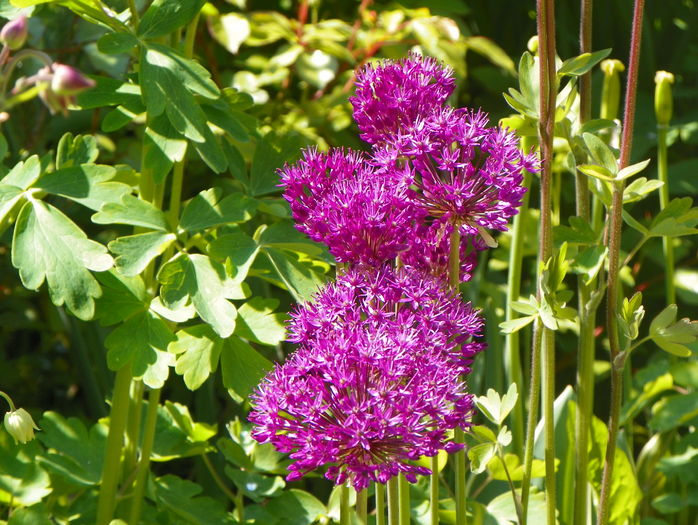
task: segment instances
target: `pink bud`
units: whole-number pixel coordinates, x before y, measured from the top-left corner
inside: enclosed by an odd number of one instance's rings
[[[94,81],[86,77],[79,71],[73,67],[58,63],[54,63],[52,67],[53,75],[51,82],[51,89],[56,95],[67,96],[74,95],[87,89],[94,87],[95,83]]]
[[[24,15],[20,15],[19,17],[5,24],[0,32],[0,41],[10,49],[15,50],[21,48],[24,44],[28,36],[27,17]]]

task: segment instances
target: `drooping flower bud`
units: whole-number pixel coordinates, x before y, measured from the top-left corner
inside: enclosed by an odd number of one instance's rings
[[[539,43],[538,35],[534,35],[528,40],[527,44],[527,48],[530,53],[535,55],[538,51]]]
[[[86,77],[78,70],[70,66],[58,63],[54,63],[52,67],[53,75],[51,82],[51,90],[56,94],[62,96],[69,96],[77,94],[87,89],[94,87],[95,83],[93,80]]]
[[[657,71],[655,77],[655,85],[656,83],[654,105],[655,103],[655,112],[658,125],[663,126],[668,126],[673,114],[673,103],[672,90],[671,86],[674,82],[674,75],[666,71]]]
[[[616,59],[608,59],[601,62],[600,68],[604,74],[601,103],[601,118],[611,120],[617,119],[619,109],[621,88],[620,83],[620,73],[625,70],[623,63]]]
[[[28,35],[27,18],[25,15],[20,15],[19,17],[6,23],[0,31],[0,42],[8,47],[9,49],[14,50],[21,48],[26,41]]]
[[[21,443],[25,443],[34,439],[34,430],[39,430],[29,413],[21,407],[17,409],[6,413],[4,417],[4,425],[9,434],[17,441]]]

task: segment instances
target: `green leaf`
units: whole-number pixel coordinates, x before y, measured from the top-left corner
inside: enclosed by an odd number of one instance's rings
[[[596,244],[598,241],[598,234],[592,228],[589,222],[579,217],[569,217],[569,227],[562,225],[554,227],[554,237],[556,241],[565,242],[569,244]]]
[[[15,505],[19,504],[29,506],[43,501],[52,493],[51,480],[47,472],[38,464],[37,456],[41,450],[36,440],[25,444],[15,443],[3,426],[0,430],[0,499],[4,502],[8,502],[12,499]]]
[[[104,205],[99,212],[92,216],[92,221],[98,224],[124,224],[152,229],[167,232],[169,229],[168,223],[164,213],[148,202],[130,194],[124,196],[119,203],[112,202]]]
[[[223,383],[233,398],[241,402],[255,389],[261,380],[273,366],[271,362],[256,351],[251,345],[236,337],[225,339],[221,355],[221,367]]]
[[[174,355],[167,353],[167,347],[175,338],[167,324],[161,319],[148,311],[143,311],[130,318],[111,332],[105,340],[105,345],[108,351],[107,358],[108,367],[112,370],[118,370],[130,363],[134,377],[138,378],[142,377],[145,384],[152,388],[161,388],[169,374],[169,368],[174,362]]]
[[[171,233],[157,232],[149,232],[128,236],[120,237],[110,242],[108,246],[110,251],[116,255],[115,261],[115,265],[119,272],[127,276],[134,276],[140,274],[154,258],[162,254],[176,239],[176,235]]]
[[[287,316],[283,313],[274,313],[274,309],[278,306],[278,301],[274,299],[266,299],[259,297],[254,297],[244,304],[238,309],[238,316],[235,330],[235,334],[245,339],[266,345],[273,346],[284,340],[286,333],[284,325]]]
[[[691,321],[685,318],[675,322],[677,311],[677,306],[672,304],[668,306],[651,322],[649,335],[652,339],[659,347],[668,352],[681,357],[689,357],[691,354],[691,349],[684,345],[698,340],[698,321]]]
[[[506,394],[500,398],[499,394],[493,389],[488,389],[486,396],[480,396],[476,398],[476,404],[483,414],[494,423],[500,426],[514,407],[518,399],[518,395],[516,383],[512,383],[509,388]]]
[[[57,147],[56,154],[56,170],[73,166],[78,166],[82,164],[93,164],[97,159],[99,153],[97,145],[97,140],[92,135],[79,135],[75,136],[71,133],[65,133],[61,138]]]
[[[237,13],[228,13],[221,15],[214,15],[209,18],[209,27],[212,36],[232,54],[237,54],[240,46],[250,34],[250,23],[245,17]]]
[[[39,158],[36,154],[23,161],[21,161],[13,167],[1,181],[3,185],[15,186],[25,190],[29,188],[39,177],[41,173],[41,163]]]
[[[253,197],[279,191],[279,176],[276,170],[283,167],[284,163],[293,161],[298,157],[301,145],[300,139],[295,135],[284,135],[280,136],[270,133],[259,140],[253,157],[250,174],[250,190]]]
[[[270,225],[263,230],[259,236],[259,242],[262,246],[303,253],[313,256],[322,256],[325,252],[323,246],[310,240],[307,236],[297,230],[294,226],[291,221],[282,221]]]
[[[619,325],[624,336],[630,341],[635,340],[639,334],[639,326],[645,314],[644,308],[642,305],[642,294],[637,292],[629,299],[624,297],[622,304],[621,311],[618,317]]]
[[[624,180],[644,170],[649,164],[651,160],[647,159],[639,163],[627,166],[618,172],[615,178],[617,180]]]
[[[310,525],[327,513],[327,509],[316,497],[309,493],[298,489],[290,489],[283,492],[281,496],[270,500],[265,508],[285,525]]]
[[[220,337],[227,337],[232,334],[236,324],[237,310],[227,299],[243,299],[246,294],[239,284],[228,277],[223,266],[217,262],[204,255],[198,254],[181,254],[163,266],[158,274],[158,279],[161,284],[161,296],[164,305],[170,308],[176,308],[184,305],[191,301],[201,319],[210,324]]]
[[[187,141],[170,123],[165,114],[154,117],[149,116],[143,139],[143,161],[142,170],[143,174],[152,176],[155,183],[159,184],[163,182],[175,162],[179,162],[184,158],[187,148]]]
[[[95,316],[102,325],[109,326],[125,320],[140,311],[146,309],[150,298],[141,277],[126,277],[113,269],[107,272],[103,272],[96,275],[97,279],[101,283],[103,292],[96,302]]]
[[[618,172],[618,164],[615,156],[613,152],[605,142],[596,136],[590,133],[584,133],[582,137],[587,148],[593,159],[598,166],[605,169],[605,172],[610,173],[612,180]]]
[[[133,34],[125,32],[119,32],[117,33],[108,33],[99,38],[97,42],[97,46],[100,52],[110,55],[127,53],[128,52],[139,44],[138,39]]]
[[[516,509],[512,494],[508,489],[488,503],[486,509],[488,514],[492,516],[496,521],[497,525],[510,525],[518,522]],[[527,522],[532,524],[537,523],[546,523],[546,501],[545,492],[539,491],[533,486],[529,496],[529,503],[527,513]],[[516,490],[518,500],[521,498],[520,489]]]
[[[663,186],[664,182],[654,179],[648,179],[644,177],[640,177],[632,182],[624,189],[623,200],[623,204],[634,202],[643,199],[652,192]]]
[[[183,376],[186,386],[191,390],[197,390],[217,368],[223,342],[213,331],[209,325],[199,324],[182,329],[176,333],[177,340],[169,344],[168,351],[177,355],[175,369],[176,373]]]
[[[684,483],[689,482],[698,483],[698,449],[692,446],[688,446],[684,453],[661,458],[657,465],[657,469],[669,477],[679,478]]]
[[[471,470],[475,475],[485,471],[490,461],[495,457],[497,446],[495,443],[481,443],[468,449],[468,457],[470,461],[470,466]]]
[[[504,455],[504,462],[512,481],[522,481],[524,476],[524,468],[519,457],[516,454],[508,453]],[[487,469],[494,480],[509,481],[502,462],[499,456],[495,456],[488,464]],[[533,459],[531,474],[531,478],[536,478],[545,477],[545,462],[538,459]],[[556,464],[559,461],[556,457]]]
[[[12,263],[19,271],[23,285],[28,289],[36,290],[47,280],[51,300],[58,306],[65,304],[69,311],[81,319],[88,320],[94,316],[94,298],[101,296],[101,288],[89,270],[100,272],[108,270],[114,263],[104,246],[88,239],[84,232],[67,217],[54,207],[40,201],[33,201],[25,203],[21,210],[15,226],[13,242]]]
[[[626,402],[622,409],[620,421],[622,425],[639,414],[642,409],[657,395],[668,390],[672,389],[674,385],[671,373],[666,373],[642,385],[642,392],[638,395],[636,395]]]
[[[532,323],[537,317],[537,314],[528,316],[517,318],[507,321],[502,322],[498,325],[502,333],[509,334],[517,332]]]
[[[36,182],[35,187],[45,192],[66,197],[91,209],[97,211],[104,205],[108,203],[119,203],[132,190],[129,186],[120,182],[112,181],[117,172],[113,167],[105,165],[84,164],[76,166],[67,167],[45,174]]]
[[[143,15],[138,26],[138,34],[143,38],[158,38],[169,34],[190,22],[194,17],[200,11],[206,0],[179,0],[175,2],[167,0],[154,0]]]
[[[286,485],[283,479],[279,476],[267,476],[238,469],[226,465],[225,470],[226,475],[231,479],[239,491],[254,501],[259,503],[268,498],[278,497]]]
[[[49,512],[44,504],[41,503],[30,507],[18,508],[12,511],[7,525],[54,525]]]
[[[217,434],[216,426],[193,421],[187,407],[183,405],[166,401],[164,405],[158,407],[155,439],[151,459],[155,461],[169,461],[175,459],[199,455],[215,450],[207,441]]]
[[[610,48],[590,53],[583,53],[580,55],[564,61],[561,67],[557,71],[558,75],[580,76],[586,73],[610,54],[612,48]]]
[[[259,252],[259,246],[253,238],[244,233],[240,232],[239,233],[227,234],[220,236],[209,244],[209,254],[216,259],[230,261],[227,265],[231,268],[233,277],[236,281],[241,282],[246,278],[249,270]]]
[[[171,515],[175,517],[176,523],[184,523],[194,525],[233,525],[235,522],[222,503],[210,497],[199,496],[203,489],[197,484],[170,474],[154,480],[155,496],[158,503],[158,508],[166,509]]]
[[[288,290],[297,302],[304,302],[311,299],[313,294],[317,292],[324,282],[320,275],[315,272],[295,258],[292,254],[282,252],[278,250],[270,248],[265,248],[264,253],[269,259],[275,271]]]
[[[48,450],[38,457],[39,464],[56,473],[73,484],[81,487],[92,486],[99,484],[102,473],[107,430],[106,426],[102,424],[95,424],[88,430],[79,419],[72,417],[67,419],[55,412],[45,412],[39,423],[41,430],[38,434],[38,438]]]
[[[182,213],[179,226],[189,232],[195,232],[226,224],[244,222],[252,218],[256,207],[256,201],[240,193],[234,193],[223,198],[222,188],[211,188],[200,193],[187,203]]]
[[[141,89],[139,85],[123,81],[109,77],[95,76],[91,76],[92,80],[96,81],[96,86],[84,92],[77,95],[77,102],[80,107],[84,109],[92,109],[107,106],[115,106],[122,105],[128,108],[142,106],[141,93]]]
[[[572,272],[583,275],[585,284],[588,285],[594,280],[603,267],[608,250],[605,246],[590,246],[578,254],[575,258],[572,264]]]
[[[597,179],[610,182],[614,180],[614,176],[612,172],[605,168],[601,166],[589,164],[578,165],[576,168],[584,174]]]
[[[24,190],[15,186],[0,184],[0,233],[2,233],[2,229],[3,219],[7,216],[11,215],[17,208],[19,203],[24,197]]]
[[[662,398],[656,403],[652,410],[652,416],[648,424],[649,428],[655,433],[666,432],[680,426],[688,424],[698,416],[698,392],[691,392]]]

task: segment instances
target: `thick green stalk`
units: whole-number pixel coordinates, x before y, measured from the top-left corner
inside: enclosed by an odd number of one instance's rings
[[[430,458],[430,464],[431,470],[429,494],[430,492],[430,525],[439,525],[439,481],[438,454]]]
[[[398,494],[399,498],[400,514],[399,521],[400,525],[410,525],[410,493],[409,482],[402,473],[399,477]]]
[[[399,482],[397,477],[393,477],[387,482],[388,502],[388,525],[400,525],[399,516],[399,507],[398,486]]]
[[[116,505],[116,497],[121,470],[120,466],[129,408],[129,393],[132,376],[130,365],[125,365],[116,374],[111,409],[104,464],[102,472],[100,489],[98,499],[96,525],[107,525],[111,522]]]
[[[122,468],[127,479],[135,470],[137,465],[137,455],[140,439],[143,399],[144,386],[142,380],[135,380],[131,382],[130,393],[130,405],[126,433],[126,441],[124,446],[124,450],[122,464]]]
[[[659,180],[665,184],[659,188],[660,210],[663,210],[669,202],[669,192],[667,142],[667,137],[668,125],[657,125],[658,145],[657,157],[658,167],[657,166]],[[666,304],[676,304],[676,290],[674,281],[675,269],[675,261],[672,241],[671,237],[662,237],[665,265]]]
[[[554,332],[546,329],[543,332],[543,340],[542,349],[544,360],[544,414],[545,450],[544,455],[546,476],[545,480],[547,525],[556,525],[556,487],[555,454],[554,400],[555,394],[555,363]]]
[[[467,520],[466,499],[466,463],[465,450],[460,450],[453,455],[455,463],[454,467],[455,483],[456,525],[465,525]],[[454,227],[450,237],[449,270],[449,284],[456,294],[459,292],[460,276],[460,243],[461,237],[457,226]],[[457,427],[454,432],[454,441],[461,444],[465,442],[463,429]]]
[[[385,506],[385,484],[375,482],[374,486],[375,492],[376,522],[376,525],[386,525]]]
[[[521,294],[521,284],[524,240],[529,204],[530,191],[526,191],[519,212],[513,219],[511,243],[509,257],[509,266],[505,318],[509,321],[518,317],[512,306],[513,301],[518,300]],[[505,346],[504,365],[507,384],[517,383],[519,393],[524,391],[523,373],[521,367],[520,346],[520,331],[505,335]],[[523,402],[518,402],[511,413],[511,421],[513,438],[512,442],[513,452],[520,456],[523,450],[524,420],[525,422]],[[523,186],[530,188],[530,174],[524,170]]]
[[[357,493],[356,498],[356,514],[360,525],[368,525],[368,521],[367,500],[368,498],[367,489],[363,489]]]
[[[609,439],[606,453],[599,500],[597,524],[604,525],[608,524],[608,515],[610,504],[610,491],[615,455],[623,388],[622,382],[623,378],[624,354],[621,353],[619,333],[617,323],[617,315],[619,299],[619,259],[621,239],[623,194],[624,185],[622,181],[614,183],[611,209],[610,209],[608,278],[607,295],[607,316],[606,323],[610,346],[611,374],[611,402],[609,420]],[[633,18],[628,77],[626,92],[619,169],[625,168],[629,164],[632,142],[641,38],[644,0],[635,0]]]
[[[349,499],[349,487],[347,483],[343,483],[340,487],[340,525],[351,525],[351,517]]]
[[[134,483],[129,523],[135,524],[139,523],[143,497],[149,471],[150,458],[154,440],[157,417],[157,411],[159,404],[161,389],[152,389],[149,394],[148,403],[148,407],[143,434],[143,439],[135,482]]]

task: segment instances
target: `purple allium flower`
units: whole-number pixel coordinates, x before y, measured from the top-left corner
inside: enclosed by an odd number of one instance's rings
[[[377,266],[395,257],[404,250],[413,234],[414,225],[421,212],[412,199],[413,193],[409,186],[409,181],[395,170],[379,170],[368,162],[363,154],[349,150],[336,149],[324,154],[311,148],[303,153],[303,158],[293,165],[287,165],[280,172],[282,185],[285,189],[284,198],[289,202],[297,228],[315,241],[325,243],[338,262],[347,263],[360,263]]]
[[[350,100],[354,109],[354,118],[361,132],[361,138],[371,144],[381,144],[410,129],[419,118],[429,114],[444,103],[454,90],[455,82],[452,70],[445,67],[433,58],[411,53],[407,58],[396,61],[386,61],[373,65],[367,65],[357,72],[355,83],[356,88],[355,95]]]
[[[481,332],[482,320],[469,304],[465,304],[439,280],[409,268],[395,269],[385,266],[380,269],[351,268],[317,294],[314,301],[298,308],[292,316],[289,339],[301,345],[292,356],[268,375],[251,398],[254,406],[249,418],[256,426],[251,435],[260,442],[271,442],[279,451],[289,453],[294,462],[289,468],[288,480],[294,480],[323,465],[329,465],[325,476],[339,484],[348,481],[359,491],[371,481],[384,482],[402,472],[412,482],[417,474],[428,474],[429,470],[412,463],[421,456],[434,456],[440,449],[455,450],[458,446],[448,441],[447,430],[467,426],[473,402],[462,377],[469,372],[470,359],[485,345],[469,341]]]

